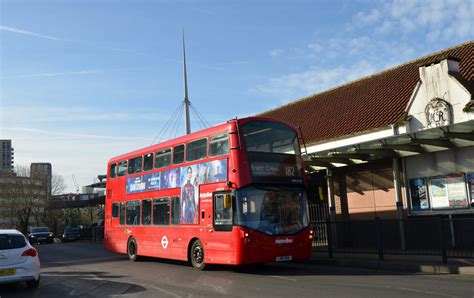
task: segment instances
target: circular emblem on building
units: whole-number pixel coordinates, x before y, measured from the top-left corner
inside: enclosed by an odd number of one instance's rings
[[[162,247],[165,249],[167,248],[168,244],[168,240],[166,236],[163,236],[161,242]]]
[[[452,122],[451,117],[451,113],[450,104],[444,100],[439,98],[433,98],[427,105],[425,108],[425,112],[427,121],[427,128],[431,128],[449,125]]]

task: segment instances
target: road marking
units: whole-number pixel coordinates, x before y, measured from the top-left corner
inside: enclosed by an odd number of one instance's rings
[[[345,283],[341,283],[337,285],[339,285],[343,286],[356,287],[379,288],[395,289],[398,290],[407,291],[419,293],[429,294],[438,296],[449,297],[460,297],[458,296],[445,294],[423,290],[420,290],[408,288],[394,286],[384,285],[373,285],[357,284]]]
[[[295,282],[298,280],[296,279],[291,278],[280,276],[271,276],[269,277],[277,278],[285,280],[287,280]]]
[[[151,288],[168,295],[174,297],[183,297],[174,293],[157,286],[138,282],[134,281],[130,281],[132,282],[127,281],[128,284],[133,285],[138,285],[142,286],[146,288]],[[94,272],[83,274],[79,273],[78,277],[79,276],[83,278],[87,278],[90,280],[96,280],[108,282],[112,283],[120,281],[120,279],[116,280],[112,280],[105,277],[97,277]],[[51,273],[45,272],[41,274],[44,276],[67,277],[71,277],[71,274],[65,274]],[[96,289],[103,285],[97,285],[94,287],[88,288],[85,293],[81,293],[81,295],[88,294],[86,293]],[[78,295],[77,291],[80,289],[73,289],[68,295]],[[113,297],[124,295],[123,293],[115,295],[109,295]],[[74,273],[74,271],[70,271]]]
[[[124,257],[118,256],[116,256],[112,257],[100,258],[80,259],[64,261],[58,261],[48,262],[44,264],[51,265],[58,265],[74,263],[81,262],[79,263],[86,262],[94,262],[108,261],[115,260],[124,259]]]
[[[183,297],[174,293],[164,289],[157,286],[152,285],[144,283],[141,283],[134,281],[133,282],[134,285],[139,285],[145,287],[152,288],[159,291],[174,297],[179,297],[177,298]],[[112,297],[119,296],[123,296],[121,295],[111,295]],[[98,279],[100,279],[99,277]]]

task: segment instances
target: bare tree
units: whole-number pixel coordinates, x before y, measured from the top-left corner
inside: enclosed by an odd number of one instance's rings
[[[12,226],[19,228],[22,232],[26,233],[29,226],[34,216],[42,210],[42,203],[47,199],[47,194],[40,180],[31,179],[28,175],[29,171],[27,167],[17,166],[17,176],[12,174],[3,174],[0,178],[1,190],[0,197],[2,216],[8,218],[7,222]]]
[[[67,186],[63,177],[57,174],[53,173],[52,176],[51,195],[59,195],[63,193],[67,187]]]
[[[61,209],[53,208],[52,203],[55,203],[52,201],[48,201],[44,214],[44,222],[57,236],[65,224],[65,212]],[[51,188],[51,195],[59,195],[63,193],[67,187],[63,178],[63,177],[57,174],[53,173],[52,175]]]

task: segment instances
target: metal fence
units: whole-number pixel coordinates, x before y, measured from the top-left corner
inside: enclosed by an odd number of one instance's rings
[[[331,258],[334,252],[378,254],[381,260],[387,254],[424,255],[435,255],[440,256],[443,262],[447,262],[448,257],[465,258],[474,258],[474,218],[454,218],[437,216],[428,218],[408,218],[401,220],[382,220],[378,218],[371,221],[333,221],[327,220],[312,223],[315,230],[315,236],[313,244],[313,250],[327,252]]]
[[[90,227],[82,229],[81,228],[80,235],[80,239],[83,240],[102,241],[104,237],[104,227],[102,226],[92,226],[94,227]]]

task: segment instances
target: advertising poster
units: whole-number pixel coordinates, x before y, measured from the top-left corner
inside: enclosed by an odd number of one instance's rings
[[[200,184],[224,181],[227,181],[227,160],[223,159],[205,163],[198,164],[181,168],[182,177],[181,178],[182,183],[181,188],[181,206],[180,223],[185,224],[198,224],[198,207],[199,201],[198,192],[198,188]]]
[[[471,205],[474,207],[474,172],[472,173],[468,173],[467,176],[467,182],[469,190],[470,200]]]
[[[464,208],[468,207],[468,201],[466,189],[466,185],[465,181],[464,174],[458,174],[452,175],[446,177],[447,190],[449,203],[449,207],[454,208]]]
[[[446,184],[446,178],[444,177],[437,177],[435,178],[430,178],[429,181],[429,186],[431,201],[433,209],[440,208],[447,208],[449,207],[449,203]]]
[[[159,173],[154,173],[145,175],[144,174],[143,179],[145,182],[145,189],[150,190],[156,190],[160,189],[160,173],[158,172]]]
[[[146,185],[142,178],[144,178],[142,176],[138,176],[136,177],[128,178],[127,180],[126,187],[127,193],[137,193],[142,191],[146,189]]]
[[[427,193],[427,189],[426,182],[424,178],[416,178],[410,180],[410,192],[411,196],[412,208],[414,210],[425,210],[429,209],[429,203]]]
[[[178,187],[181,187],[181,169],[183,168],[174,168],[176,169],[167,170],[161,173],[160,182],[160,189],[166,189]]]
[[[185,224],[198,224],[199,184],[218,182],[227,180],[227,159],[221,159],[194,165],[182,167],[154,173],[128,178],[126,182],[126,188],[127,194],[139,193],[140,192],[181,187],[181,206],[180,223]]]

